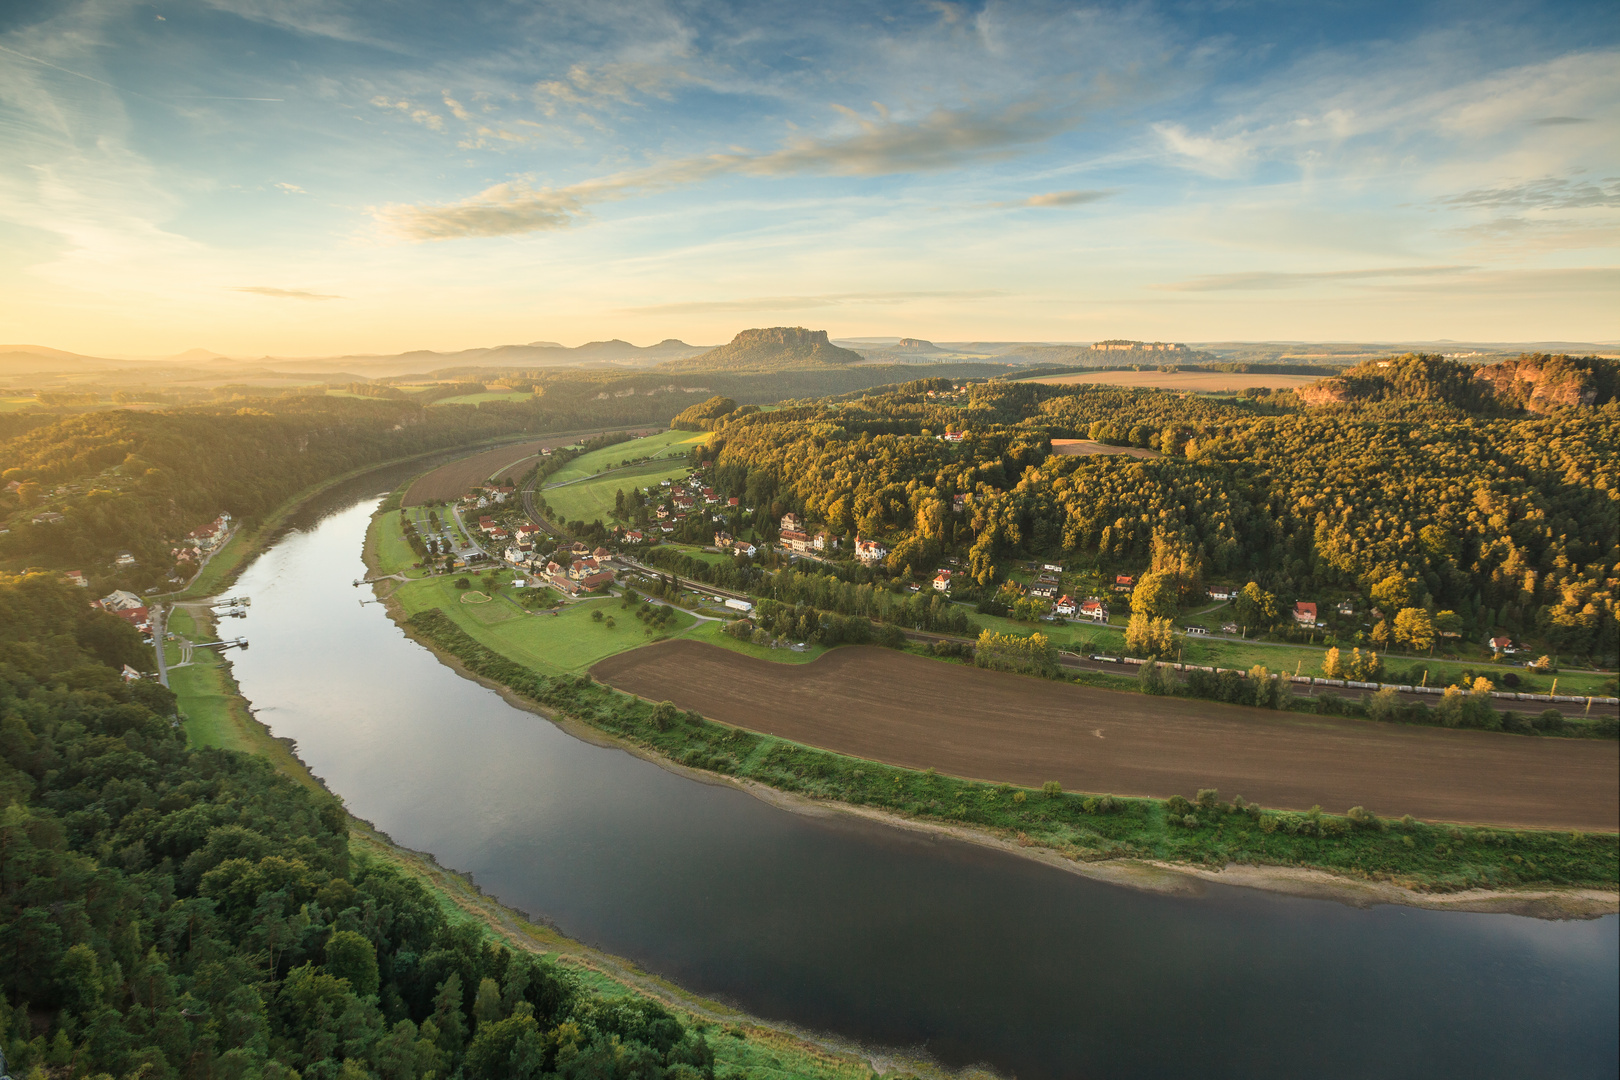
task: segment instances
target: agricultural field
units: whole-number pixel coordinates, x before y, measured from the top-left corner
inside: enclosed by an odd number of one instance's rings
[[[612,520],[616,491],[642,487],[658,487],[664,479],[677,480],[687,476],[686,456],[691,445],[703,441],[707,433],[671,431],[594,451],[570,462],[550,478],[542,492],[555,517],[568,521]],[[626,467],[618,467],[621,461],[649,456],[655,459]]]
[[[705,432],[689,432],[672,430],[595,450],[571,461],[548,479],[546,487],[550,487],[592,476],[608,469],[617,467],[625,460],[647,457],[684,458],[692,445],[703,442],[709,435]]]
[[[1263,387],[1275,389],[1291,389],[1318,381],[1322,376],[1261,373],[1122,371],[1089,371],[1033,378],[1027,381],[1058,385],[1089,384],[1213,393],[1240,391],[1248,387]]]
[[[556,436],[506,445],[445,464],[416,479],[406,491],[402,506],[414,506],[436,501],[457,499],[474,486],[484,483],[493,476],[517,466],[528,467],[542,448],[554,448],[568,445],[579,440],[572,436]]]
[[[873,647],[843,646],[808,664],[781,664],[681,639],[610,657],[592,667],[593,676],[618,689],[692,709],[721,722],[848,755],[904,767],[1032,787],[1054,779],[1068,789],[1160,798],[1208,786],[1270,807],[1303,810],[1319,804],[1332,813],[1360,805],[1379,815],[1521,827],[1613,831],[1620,826],[1620,744],[1607,740],[1540,739],[1495,733],[1395,725],[1110,691],[984,670]]]
[[[519,402],[533,400],[533,394],[525,391],[486,391],[460,395],[444,398],[430,403],[430,407],[446,405],[474,405],[496,401]]]
[[[1111,445],[1088,439],[1053,439],[1051,443],[1053,454],[1063,456],[1079,456],[1120,455],[1146,459],[1158,458],[1163,456],[1160,452],[1145,448]]]

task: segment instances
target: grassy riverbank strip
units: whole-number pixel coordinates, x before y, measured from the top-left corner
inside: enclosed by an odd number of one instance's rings
[[[1520,831],[1384,820],[1365,813],[1280,812],[1223,800],[1213,792],[1161,800],[1031,790],[909,770],[845,756],[725,726],[667,704],[653,704],[601,685],[584,675],[546,676],[479,643],[442,611],[424,608],[407,617],[409,629],[475,674],[504,686],[534,703],[638,745],[673,762],[815,799],[835,801],[909,819],[982,830],[1025,847],[1046,848],[1074,861],[1130,859],[1218,868],[1231,863],[1317,869],[1357,880],[1385,882],[1419,892],[1559,886],[1612,890],[1620,880],[1620,836]]]

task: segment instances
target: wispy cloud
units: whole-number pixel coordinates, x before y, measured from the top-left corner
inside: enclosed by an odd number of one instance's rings
[[[1567,209],[1620,206],[1620,178],[1610,177],[1596,182],[1549,178],[1501,187],[1472,190],[1438,200],[1444,205],[1463,207],[1536,209]]]
[[[620,309],[627,314],[656,315],[677,315],[809,310],[850,306],[887,306],[922,300],[968,300],[991,299],[1005,294],[998,290],[952,290],[944,291],[859,292],[792,296],[770,296],[717,300],[679,302]]]
[[[1160,290],[1187,292],[1288,289],[1323,283],[1389,278],[1424,278],[1465,273],[1477,268],[1469,266],[1429,266],[1310,272],[1244,272],[1200,276],[1182,281],[1151,286]]]
[[[1530,122],[1535,126],[1558,126],[1593,123],[1593,118],[1569,116],[1548,116],[1534,119]]]
[[[1014,205],[1030,207],[1060,207],[1086,204],[1102,200],[1112,196],[1114,192],[1106,190],[1070,190],[1051,192],[1033,195],[1017,202],[1003,205]]]
[[[823,137],[796,136],[774,151],[758,152],[739,150],[675,160],[558,188],[536,187],[524,179],[494,185],[460,202],[433,205],[397,204],[376,209],[373,213],[387,234],[413,241],[508,235],[565,228],[577,222],[591,204],[692,184],[724,173],[774,177],[809,174],[868,177],[944,170],[975,162],[1003,159],[1076,124],[1079,117],[1071,111],[1046,108],[1041,102],[1027,101],[992,110],[937,108],[915,118],[894,118],[881,109],[874,120],[844,109],[854,128]],[[1027,205],[1054,206],[1089,201],[1107,193],[1057,192]],[[407,110],[410,104],[379,98],[374,104]]]
[[[263,286],[252,286],[248,287],[233,287],[231,291],[246,293],[281,299],[290,299],[306,301],[323,301],[344,299],[344,297],[332,294],[315,293],[311,291]]]
[[[391,100],[385,95],[377,95],[369,102],[376,108],[397,110],[414,121],[437,131],[444,131],[444,122],[442,117],[428,109],[412,105],[408,100]]]

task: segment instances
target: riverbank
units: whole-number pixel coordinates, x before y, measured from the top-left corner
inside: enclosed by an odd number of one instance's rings
[[[902,769],[821,751],[735,729],[601,687],[584,676],[547,677],[478,643],[441,613],[422,610],[411,616],[391,603],[390,614],[404,629],[459,673],[497,689],[513,704],[557,722],[566,719],[666,767],[721,783],[729,782],[798,810],[813,805],[921,828],[955,830],[950,834],[1132,884],[1158,884],[1155,875],[1179,873],[1190,880],[1247,866],[1225,882],[1319,897],[1325,890],[1350,903],[1403,903],[1423,907],[1473,905],[1479,910],[1509,910],[1552,917],[1593,916],[1620,909],[1620,899],[1606,886],[1615,879],[1615,837],[1466,828],[1312,814],[1274,814],[1214,801],[1176,809],[1173,802],[1040,793]]]
[[[587,988],[610,995],[627,994],[653,999],[705,1033],[715,1054],[717,1077],[803,1077],[809,1080],[861,1080],[894,1073],[922,1078],[993,1079],[993,1074],[980,1069],[944,1070],[923,1057],[890,1051],[878,1052],[822,1034],[801,1031],[788,1024],[763,1020],[721,1003],[691,993],[619,957],[574,940],[528,914],[506,906],[484,893],[471,878],[439,865],[432,855],[402,847],[371,823],[350,814],[350,844],[355,857],[386,862],[420,881],[448,915],[477,923],[491,939],[512,948],[550,957],[576,970]],[[240,690],[228,659],[210,650],[198,650],[195,664],[177,670],[186,674],[175,691],[188,734],[199,745],[216,746],[264,757],[277,771],[304,786],[335,796],[298,755],[296,742],[275,736]],[[268,538],[300,506],[337,484],[413,458],[343,475],[304,493],[298,501],[279,508],[273,525],[268,522],[255,535]],[[181,608],[197,636],[215,634],[217,627],[206,601],[188,600]],[[250,561],[246,553],[236,563],[238,572]]]

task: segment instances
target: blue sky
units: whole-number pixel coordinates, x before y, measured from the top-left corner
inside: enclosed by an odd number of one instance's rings
[[[200,345],[239,355],[388,351],[544,340],[722,341],[747,325],[803,324],[845,335],[903,334],[938,339],[1620,339],[1620,15],[1611,4],[716,4],[226,0],[179,4],[96,2],[0,4],[0,337],[91,352],[155,355]]]

